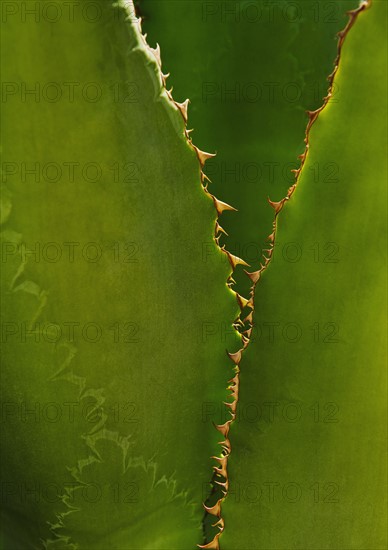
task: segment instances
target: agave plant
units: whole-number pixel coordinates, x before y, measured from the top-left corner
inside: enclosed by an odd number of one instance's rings
[[[4,53],[2,94],[3,146],[1,207],[2,241],[2,549],[183,550],[199,547],[224,550],[386,548],[384,508],[385,335],[385,130],[386,82],[380,73],[385,61],[385,1],[298,2],[166,0],[99,0],[95,2],[3,2],[2,11]]]

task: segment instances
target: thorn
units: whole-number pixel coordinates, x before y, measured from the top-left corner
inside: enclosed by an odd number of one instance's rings
[[[223,402],[225,406],[227,406],[232,412],[234,416],[236,412],[237,402],[236,400],[230,403],[226,402]]]
[[[240,264],[247,267],[251,267],[246,262],[237,256],[234,255],[229,252],[224,248],[223,248],[228,256],[229,261],[234,271],[235,267]]]
[[[207,160],[216,156],[216,154],[211,154],[200,150],[198,147],[194,146],[193,146],[197,154],[199,160],[202,166],[203,167]]]
[[[235,353],[228,353],[228,355],[233,362],[237,365],[240,363],[242,355],[242,349],[241,349]]]
[[[212,195],[215,207],[217,211],[218,216],[222,216],[220,215],[225,211],[237,211],[235,208],[224,202],[217,199]]]
[[[220,517],[221,511],[221,505],[222,499],[219,499],[214,506],[210,507],[209,507],[204,504],[203,505],[204,508],[209,514],[214,515],[218,517]]]
[[[287,194],[286,199],[287,201],[292,196],[296,189],[296,183],[290,187]]]
[[[244,322],[249,323],[250,323],[252,327],[253,323],[253,309],[244,320]]]
[[[232,390],[233,391],[238,390],[238,389],[240,385],[240,380],[239,373],[237,373],[229,382],[228,390]]]
[[[227,237],[228,235],[228,233],[222,228],[218,222],[217,220],[216,222],[216,230],[215,228],[216,233],[222,233],[226,235]]]
[[[223,518],[221,518],[214,524],[212,524],[212,527],[218,527],[221,534],[224,530],[224,522]]]
[[[184,119],[185,123],[187,123],[188,119],[188,106],[190,101],[191,100],[187,99],[184,101],[186,102],[180,103],[175,102],[176,107],[177,106],[181,113]]]
[[[216,429],[227,439],[230,427],[231,420],[228,421],[221,425],[216,425]]]
[[[248,346],[250,342],[249,338],[244,335],[242,335],[242,339],[244,347],[244,349]]]
[[[306,112],[311,122],[315,121],[318,115],[320,110],[318,109],[314,111],[308,110]]]
[[[224,476],[222,477],[227,478],[227,457],[223,457],[221,458],[213,456],[212,458],[216,460],[220,463],[220,467],[216,467],[216,466],[213,468],[218,474]]]
[[[306,143],[306,150],[300,155],[297,157],[303,162],[301,163],[305,162],[307,155],[307,151],[309,147],[308,143]]]
[[[205,180],[207,182],[206,185],[207,187],[207,183],[212,183],[212,180],[203,172],[201,172],[202,183],[205,184]]]
[[[234,421],[236,417],[236,414],[235,414],[229,410],[230,411],[228,411],[231,417],[231,421]],[[223,456],[228,456],[227,453]]]
[[[274,243],[275,241],[275,229],[267,238],[267,239],[270,243]]]
[[[158,43],[156,46],[156,48],[149,48],[152,53],[156,59],[157,62],[158,64],[160,68],[162,64],[161,61],[161,56],[160,47]]]
[[[148,43],[147,42],[147,33],[143,34],[142,35],[141,28],[139,28],[141,37],[145,46],[148,47],[149,47]]]
[[[281,199],[283,200],[277,202],[271,201],[269,197],[268,196],[268,201],[269,203],[275,211],[276,214],[278,214],[282,209],[284,205],[285,199]]]
[[[245,308],[249,303],[250,305],[250,301],[239,294],[237,292],[236,295],[237,301],[241,310]]]
[[[239,399],[238,398],[238,388],[231,388],[230,387],[231,391],[230,397],[234,399],[235,400]]]
[[[223,451],[225,452],[227,456],[230,454],[231,450],[231,445],[229,440],[227,439],[226,439],[223,441],[218,443],[223,446]]]
[[[233,378],[228,381],[229,384],[232,385],[238,386],[239,384],[239,376],[237,373]]]
[[[215,479],[215,483],[216,483],[222,487],[224,487],[225,491],[228,492],[228,480],[227,480],[224,482],[220,482],[216,480]]]
[[[205,545],[196,545],[200,548],[210,550],[218,550],[220,549],[218,540],[220,536],[220,533],[217,533],[211,542]]]

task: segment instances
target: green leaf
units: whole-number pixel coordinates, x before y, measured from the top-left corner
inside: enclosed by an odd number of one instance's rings
[[[4,63],[3,148],[4,217],[2,259],[2,367],[5,456],[2,461],[5,548],[63,548],[191,548],[201,539],[202,501],[206,495],[212,463],[210,457],[218,451],[218,438],[212,422],[220,422],[220,407],[213,406],[225,399],[231,364],[224,350],[237,348],[240,340],[230,326],[239,311],[234,293],[225,286],[231,270],[227,257],[213,240],[216,213],[212,197],[203,190],[197,153],[187,139],[182,114],[163,89],[157,58],[142,39],[132,10],[100,0],[88,8],[78,4],[71,12],[64,6],[58,22],[37,2],[40,17],[23,14],[22,4],[9,13],[2,37],[4,48],[12,53]],[[136,488],[137,502],[126,502],[128,482]]]
[[[236,2],[184,0],[138,0],[150,44],[160,43],[164,73],[172,72],[167,82],[180,102],[189,97],[190,128],[194,128],[195,142],[208,151],[217,152],[217,156],[206,164],[205,172],[211,180],[209,188],[218,198],[238,209],[238,213],[226,214],[220,221],[228,235],[220,238],[229,251],[244,259],[255,271],[263,260],[263,251],[268,247],[267,238],[272,229],[273,211],[268,205],[268,196],[274,201],[282,200],[295,178],[291,170],[300,167],[298,157],[304,150],[304,133],[307,122],[306,110],[319,108],[327,91],[327,76],[331,73],[336,53],[336,33],[346,25],[346,10],[354,8],[357,3],[353,0],[339,1],[298,2],[261,0]],[[239,266],[234,275],[239,293],[248,298],[251,283]]]
[[[273,230],[274,212],[268,202],[268,196],[275,202],[282,200],[295,180],[294,170],[300,168],[301,160],[297,158],[305,149],[304,138],[308,117],[306,111],[319,108],[328,89],[327,76],[333,71],[337,48],[336,33],[344,28],[347,20],[346,11],[355,6],[355,1],[302,3],[278,2],[200,2],[189,0],[172,0],[161,2],[139,0],[139,6],[150,41],[161,45],[164,72],[172,71],[168,81],[179,99],[190,98],[190,126],[194,127],[197,142],[210,151],[217,151],[217,156],[207,164],[205,170],[211,179],[208,188],[220,198],[238,208],[238,213],[224,215],[220,221],[229,235],[220,237],[228,249],[249,263],[253,272],[266,262],[270,246],[268,239]],[[255,277],[247,278],[242,267],[238,265],[233,275],[236,283],[233,287],[242,296],[249,297]],[[214,526],[214,514],[205,519],[205,541],[210,543],[222,525]],[[215,489],[206,503],[216,515],[222,515],[218,508],[223,486]],[[249,308],[243,308],[240,331],[249,330],[251,317]],[[333,167],[329,165],[321,168],[326,178],[332,174]],[[238,391],[238,375],[229,389]],[[230,412],[225,410],[222,424],[230,420]],[[338,92],[336,83],[332,90],[334,101]],[[214,481],[225,481],[218,477]]]
[[[309,154],[296,191],[280,213],[274,257],[256,288],[255,341],[250,345],[242,363],[238,422],[233,425],[231,436],[233,451],[229,461],[230,493],[223,507],[225,531],[221,538],[222,549],[355,548],[385,548],[387,543],[384,514],[385,490],[381,481],[385,475],[386,376],[384,366],[386,344],[385,319],[386,281],[384,273],[386,246],[385,121],[381,114],[386,107],[386,82],[380,73],[386,62],[386,2],[375,1],[371,8],[361,13],[345,40],[335,81],[338,88],[337,101],[330,101],[311,129]],[[337,177],[326,178],[324,166],[337,167]]]

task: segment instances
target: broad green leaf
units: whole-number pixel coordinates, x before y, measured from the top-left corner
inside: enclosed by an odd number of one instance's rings
[[[386,278],[384,273],[386,252],[386,140],[384,112],[386,108],[386,80],[381,74],[386,62],[386,2],[374,1],[371,8],[362,12],[346,38],[337,75],[338,101],[329,102],[311,129],[309,154],[296,191],[280,214],[274,257],[256,288],[255,338],[242,361],[238,420],[231,429],[232,452],[229,462],[230,491],[223,508],[225,531],[220,540],[223,550],[242,548],[249,550],[275,548],[344,549],[386,548],[386,519],[384,514],[386,462],[384,433],[386,425],[386,375],[384,365],[386,342]],[[338,166],[338,178],[328,181],[316,169],[330,162]]]
[[[145,548],[155,550],[192,547],[201,539],[202,502],[209,480],[212,455],[218,452],[218,436],[211,422],[220,422],[220,409],[213,406],[226,398],[226,386],[232,368],[224,349],[237,349],[240,340],[230,326],[238,312],[235,295],[225,286],[231,268],[213,239],[216,213],[212,198],[203,191],[198,156],[185,137],[182,114],[163,91],[156,55],[144,44],[131,8],[100,0],[92,5],[64,3],[59,14],[47,2],[35,3],[36,14],[31,14],[26,2],[8,3],[4,12],[3,49],[3,128],[2,335],[3,434],[6,453],[2,461],[3,501],[3,536],[5,548]]]

